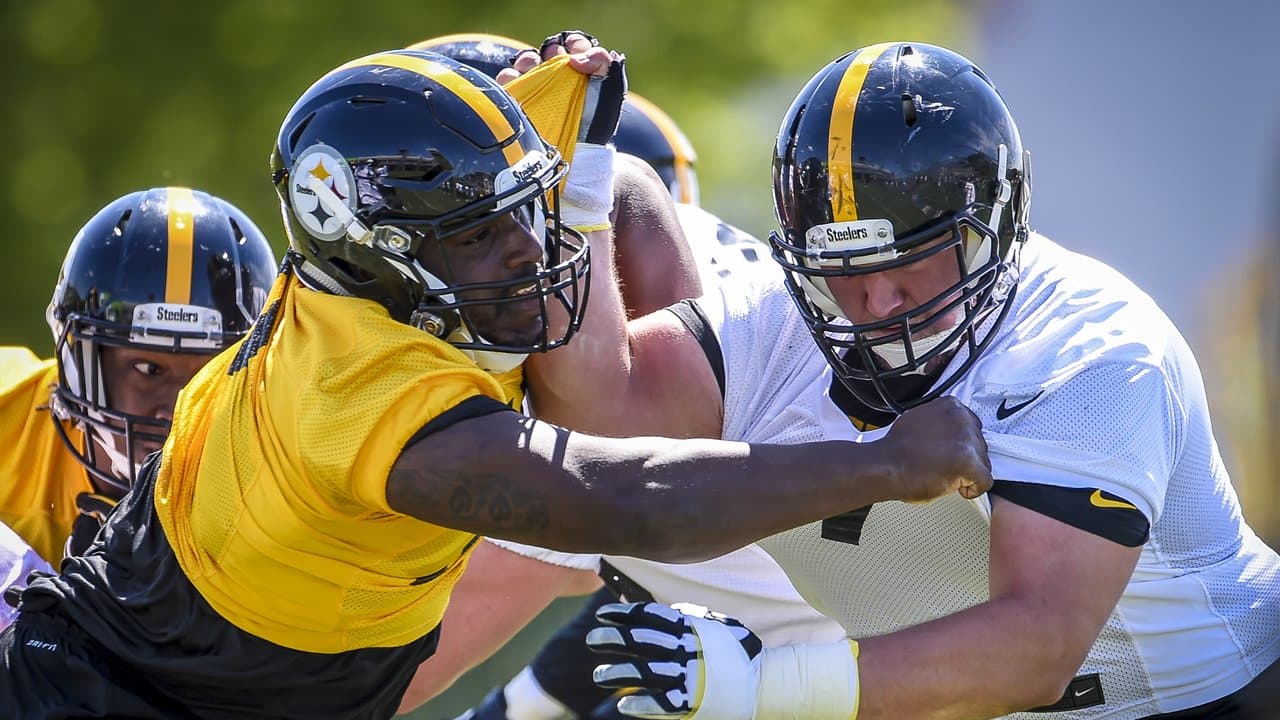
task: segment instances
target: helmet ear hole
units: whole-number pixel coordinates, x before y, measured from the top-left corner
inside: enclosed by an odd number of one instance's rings
[[[115,237],[119,237],[123,236],[128,223],[133,213],[132,209],[128,209],[123,213],[113,229],[113,234]]]
[[[330,265],[337,271],[346,276],[346,281],[355,284],[364,284],[372,281],[376,278],[370,273],[340,257],[335,257],[330,259]]]
[[[288,146],[291,154],[296,150],[298,142],[302,135],[315,117],[315,113],[311,113],[299,123],[295,129],[288,135]]]
[[[914,96],[908,93],[902,93],[902,100],[903,116],[906,126],[913,127],[916,123],[918,118],[917,113],[917,106],[920,100],[918,95]]]

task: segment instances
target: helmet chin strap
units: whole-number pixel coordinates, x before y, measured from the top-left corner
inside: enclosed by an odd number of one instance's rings
[[[475,362],[481,369],[494,374],[502,374],[510,371],[521,365],[528,356],[527,353],[513,353],[466,349],[458,349]],[[464,325],[460,325],[444,339],[451,344],[466,343],[473,343],[476,339]]]
[[[891,369],[905,366],[909,360],[905,345],[902,341],[897,341],[874,346],[871,350],[876,356],[887,363]],[[949,334],[948,330],[925,337],[912,339],[913,354],[917,358],[933,350],[943,343]],[[926,374],[926,366],[921,366],[903,374],[910,375],[921,375]]]
[[[119,486],[127,491],[138,468],[125,454],[116,449],[113,435],[102,429],[110,421],[91,408],[100,403],[105,403],[106,394],[102,379],[103,375],[96,350],[96,342],[85,341],[79,344],[80,363],[74,361],[74,343],[68,342],[63,349],[62,363],[69,387],[83,390],[84,394],[79,400],[85,405],[85,411],[94,421],[81,428],[85,436],[85,443],[92,443],[95,447],[86,449],[86,454],[95,460],[99,451],[105,454],[110,464],[110,474],[119,481]],[[86,379],[80,378],[80,367],[97,366],[95,387],[89,388]],[[59,410],[54,402],[56,414],[64,418],[68,416],[65,410]]]
[[[492,374],[502,374],[513,370],[521,365],[528,356],[527,354],[484,351],[464,350],[462,351],[472,358],[481,369]]]
[[[94,443],[99,451],[104,452],[110,461],[110,474],[118,480],[121,488],[127,491],[131,484],[131,478],[136,476],[140,466],[134,463],[123,453],[116,449],[113,436],[109,433],[103,431],[99,425],[94,424],[90,428],[91,432],[86,435],[86,442]],[[99,422],[106,422],[96,412],[90,411],[90,415]]]

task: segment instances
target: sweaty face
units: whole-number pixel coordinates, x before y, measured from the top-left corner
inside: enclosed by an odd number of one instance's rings
[[[544,331],[544,319],[536,273],[543,259],[542,228],[535,229],[531,207],[525,206],[470,230],[425,244],[419,256],[423,266],[447,284],[453,286],[481,283],[511,282],[503,287],[462,290],[456,293],[456,300],[477,303],[461,309],[465,320],[472,331],[494,344],[526,345],[535,342]]]
[[[144,350],[131,347],[105,347],[101,348],[101,362],[107,397],[112,410],[116,412],[160,421],[160,425],[136,424],[135,429],[146,433],[165,434],[172,419],[178,393],[213,355]],[[136,464],[141,463],[149,453],[160,449],[161,442],[135,439],[132,461]],[[97,453],[96,458],[99,469],[110,473],[109,461],[104,453]],[[126,441],[122,435],[113,435],[116,450],[122,453],[126,451]]]
[[[863,330],[863,336],[871,340],[899,336],[905,324],[909,324],[911,341],[917,357],[930,347],[929,340],[941,341],[943,335],[959,325],[965,313],[962,306],[945,309],[946,302],[958,298],[960,294],[955,288],[960,279],[960,266],[953,234],[948,233],[909,252],[918,259],[894,268],[852,276],[828,278],[827,284],[833,298],[847,319],[858,325],[889,323],[885,326]],[[900,342],[876,347],[875,352],[892,367],[905,362]],[[933,308],[923,309],[938,298],[945,298]],[[897,317],[901,322],[892,322]]]

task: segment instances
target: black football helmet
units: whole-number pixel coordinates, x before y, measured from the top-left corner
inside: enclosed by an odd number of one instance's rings
[[[371,300],[384,306],[393,318],[438,336],[470,354],[482,368],[494,371],[513,369],[528,354],[561,346],[578,329],[585,306],[589,258],[583,235],[560,225],[558,186],[567,169],[559,154],[542,140],[517,104],[488,75],[429,51],[393,50],[353,60],[322,77],[301,96],[284,121],[270,161],[298,274],[310,287]],[[542,262],[520,277],[459,285],[428,270],[419,253],[510,213],[543,240]],[[485,337],[468,316],[476,306],[525,302],[537,297],[542,315],[542,334],[531,342],[504,342]],[[569,320],[563,331],[551,333],[550,301],[565,309]]]
[[[677,202],[699,205],[699,189],[695,170],[696,154],[689,140],[674,121],[656,105],[628,89],[622,108],[619,124],[613,140],[617,150],[639,157],[655,169]],[[485,33],[460,33],[433,38],[411,45],[410,49],[426,50],[447,56],[495,78],[502,69],[511,67],[516,54],[534,47],[514,39]]]
[[[458,33],[427,39],[409,46],[410,50],[423,50],[440,54],[477,69],[491,78],[496,78],[501,70],[512,67],[512,63],[516,55],[524,50],[537,50],[532,46],[509,37],[485,33]]]
[[[163,442],[170,426],[164,420],[125,413],[113,406],[102,377],[101,347],[110,346],[213,355],[244,336],[261,311],[276,272],[276,261],[267,239],[245,214],[225,200],[189,188],[167,187],[129,193],[99,210],[79,231],[67,252],[46,317],[54,335],[59,379],[52,397],[55,423],[68,448],[99,483],[125,492],[135,479],[134,447],[141,440]],[[84,448],[77,447],[58,420],[69,418],[86,433]],[[111,473],[100,471],[95,461],[99,451],[109,455]],[[115,437],[123,437],[125,452],[115,449]]]
[[[628,92],[614,139],[617,150],[639,157],[655,169],[677,202],[694,205],[699,205],[699,188],[695,169],[696,153],[687,137],[667,114],[651,102],[633,92]]]
[[[1029,234],[1030,163],[1011,113],[987,76],[967,59],[941,47],[911,43],[886,43],[851,52],[827,65],[807,83],[786,113],[776,142],[773,166],[774,202],[780,229],[770,237],[775,257],[784,268],[787,286],[836,375],[857,399],[874,409],[896,413],[942,394],[965,373],[994,336],[1016,290],[1018,249]],[[859,276],[905,266],[940,253],[952,254],[959,267],[959,281],[919,307],[872,322],[855,323],[844,316],[827,284],[827,278]],[[937,321],[958,313],[961,319],[953,328]],[[959,350],[968,354],[954,360],[948,373],[941,366]]]

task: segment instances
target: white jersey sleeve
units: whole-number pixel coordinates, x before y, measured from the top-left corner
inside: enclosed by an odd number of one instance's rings
[[[1036,251],[1028,257],[1016,305],[996,341],[952,392],[981,418],[996,480],[1099,490],[1134,504],[1152,524],[1161,520],[1168,490],[1187,444],[1192,403],[1203,397],[1198,369],[1187,345],[1153,301],[1114,271],[1090,259],[1069,253],[1039,237]]]
[[[995,479],[999,480],[1101,490],[1134,504],[1151,523],[1160,519],[1169,480],[1181,448],[1185,414],[1171,390],[1170,381],[1161,369],[1138,362],[1109,362],[1088,367],[1058,387],[1043,390],[1028,401],[1002,392],[971,398],[971,403],[992,410],[986,435]],[[1018,410],[1001,419],[1012,407]],[[1029,403],[1019,409],[1017,402]]]
[[[0,523],[0,591],[13,587],[25,587],[29,575],[34,571],[42,571],[54,575],[54,569],[44,560],[15,532],[5,524]],[[10,624],[17,615],[17,611],[6,602],[0,599],[0,629]]]
[[[781,269],[770,257],[770,248],[753,236],[695,205],[677,203],[676,208],[679,221],[698,269],[704,289],[712,288],[728,279],[739,275],[760,273],[781,276]]]
[[[507,551],[553,565],[579,570],[587,570],[593,572],[599,572],[601,555],[596,554],[568,553],[494,538],[485,538],[483,542],[488,542]]]

